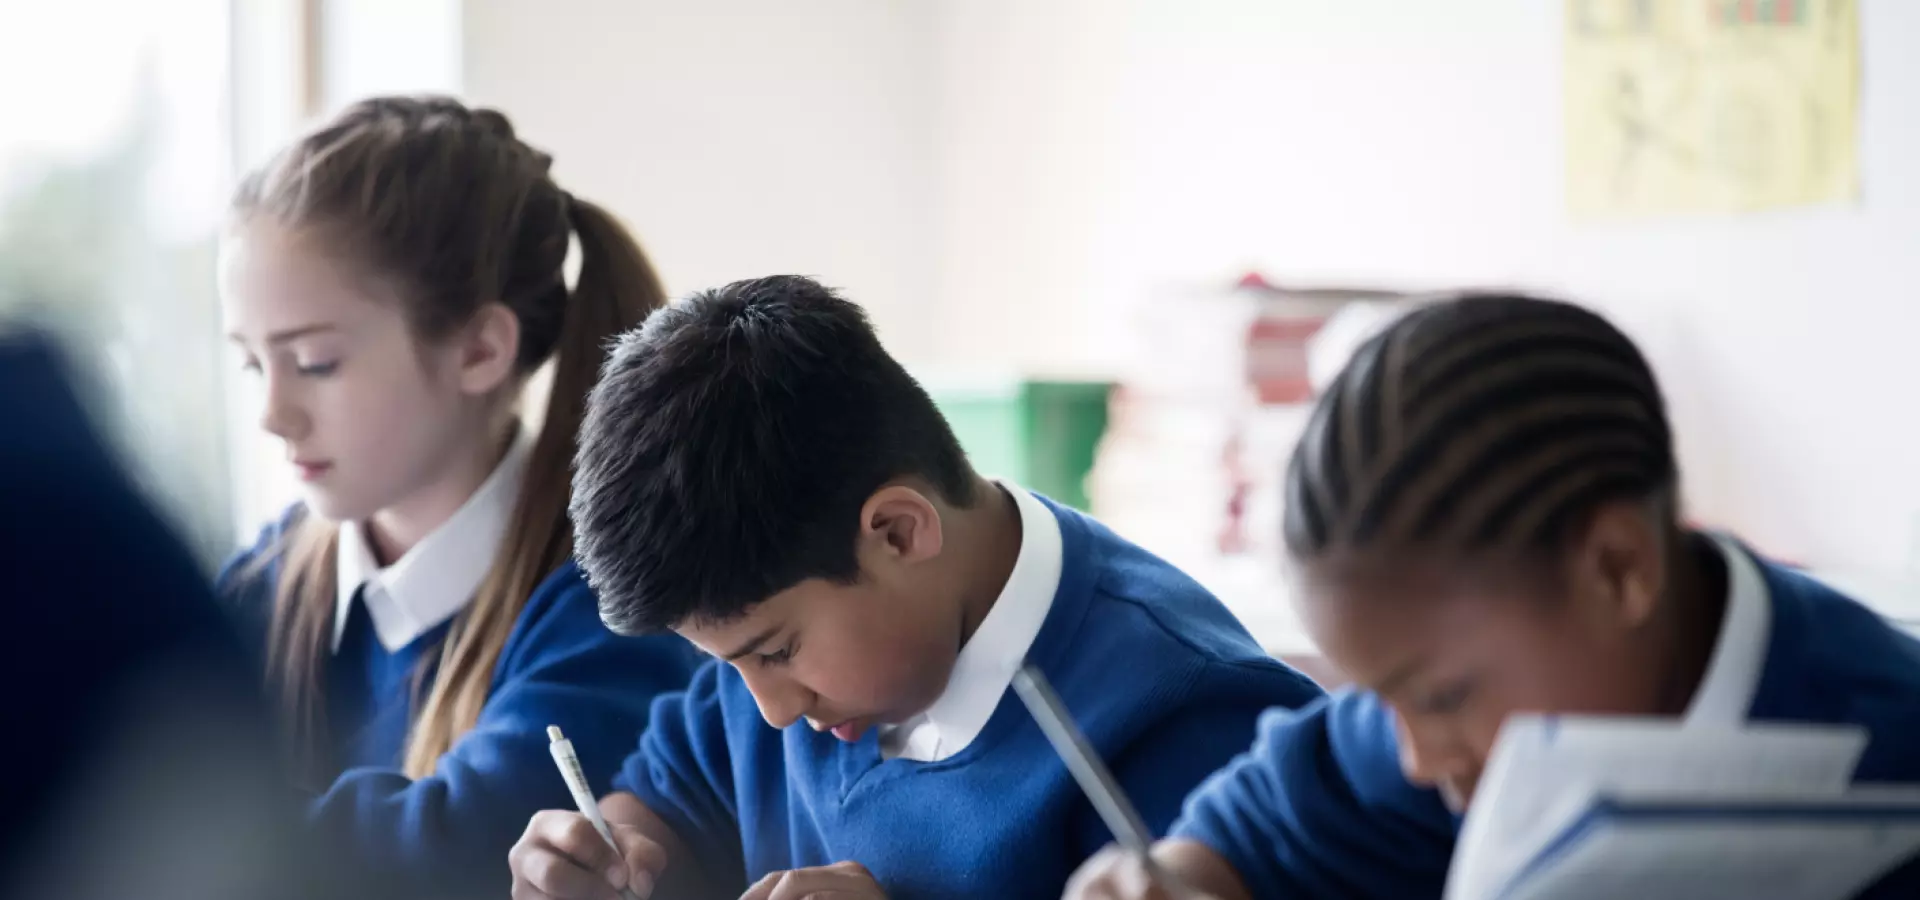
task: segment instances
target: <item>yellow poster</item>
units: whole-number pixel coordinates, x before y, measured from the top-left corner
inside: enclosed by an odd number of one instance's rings
[[[1856,199],[1858,188],[1856,153],[1859,82],[1859,26],[1856,0],[1566,0],[1565,83],[1568,203],[1576,219],[1610,219],[1686,213],[1734,213]]]

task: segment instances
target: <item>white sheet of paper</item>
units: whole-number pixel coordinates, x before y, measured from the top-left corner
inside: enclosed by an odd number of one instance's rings
[[[1504,725],[1462,829],[1450,870],[1446,895],[1451,900],[1476,900],[1491,896],[1535,856],[1546,842],[1581,815],[1599,792],[1625,790],[1736,797],[1757,792],[1836,795],[1846,788],[1868,737],[1860,728],[1765,724],[1718,727],[1684,726],[1675,720],[1646,718],[1515,716]]]

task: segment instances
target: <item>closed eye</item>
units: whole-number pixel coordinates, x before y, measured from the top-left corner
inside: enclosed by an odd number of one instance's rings
[[[1444,715],[1458,712],[1471,696],[1474,685],[1472,681],[1463,681],[1427,695],[1418,704],[1423,713],[1435,715]]]
[[[330,376],[338,370],[340,364],[336,361],[299,365],[297,372],[304,377],[311,377],[316,378]]]
[[[791,661],[795,647],[795,643],[789,643],[776,652],[757,654],[760,665],[768,667],[774,667],[786,665]]]

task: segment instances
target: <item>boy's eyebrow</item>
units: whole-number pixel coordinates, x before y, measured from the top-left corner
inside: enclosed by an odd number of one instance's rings
[[[724,661],[731,662],[752,653],[757,650],[781,630],[781,626],[776,623],[758,634],[736,650],[722,657]]]

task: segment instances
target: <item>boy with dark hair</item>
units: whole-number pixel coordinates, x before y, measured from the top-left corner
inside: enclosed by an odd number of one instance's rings
[[[1074,867],[1109,839],[1094,810],[1007,686],[1023,661],[1041,668],[1156,832],[1170,825],[1185,794],[1249,743],[1262,709],[1303,705],[1321,694],[1309,679],[1266,656],[1221,604],[1186,576],[1082,515],[1017,487],[978,476],[931,400],[880,344],[860,309],[807,278],[775,277],[731,284],[661,310],[617,345],[591,398],[580,444],[572,506],[579,559],[600,596],[603,620],[623,634],[672,629],[716,657],[684,693],[658,701],[647,732],[600,805],[621,847],[617,854],[576,812],[541,812],[511,854],[516,897],[608,897],[620,886],[646,897],[663,876],[698,896],[748,896],[1057,897]]]

